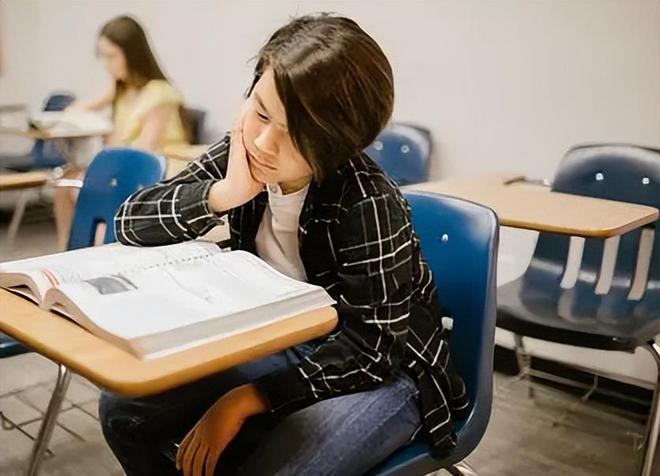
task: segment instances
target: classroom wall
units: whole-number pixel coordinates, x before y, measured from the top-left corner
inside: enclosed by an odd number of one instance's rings
[[[270,33],[291,15],[330,10],[351,16],[378,40],[391,61],[395,72],[396,101],[394,119],[422,123],[432,131],[436,146],[431,171],[433,177],[500,170],[521,171],[533,177],[552,177],[563,153],[573,144],[592,141],[618,141],[660,146],[660,3],[656,0],[556,0],[302,1],[128,0],[98,1],[0,0],[0,31],[4,62],[0,76],[0,103],[23,102],[36,109],[44,96],[53,89],[70,89],[85,99],[99,93],[110,84],[93,52],[98,27],[113,16],[127,12],[138,18],[148,31],[163,68],[185,96],[188,104],[208,110],[208,140],[218,137],[229,127],[250,79],[252,57]],[[534,245],[534,233],[503,229],[499,266],[500,282],[511,280],[525,269]],[[587,365],[618,365],[621,373],[651,380],[653,370],[645,357],[587,358]],[[569,360],[582,359],[574,349],[558,350],[554,347],[547,352]]]
[[[38,108],[41,99],[52,89],[67,88],[87,98],[106,88],[109,82],[93,53],[98,26],[114,16],[128,11],[142,21],[165,70],[191,103],[209,110],[209,126],[216,137],[229,126],[249,80],[251,67],[248,61],[272,31],[293,14],[325,10],[336,11],[353,17],[380,42],[394,66],[397,97],[394,119],[416,121],[428,126],[435,136],[438,153],[432,171],[435,176],[497,169],[524,170],[536,176],[552,176],[561,154],[574,143],[597,140],[626,141],[655,145],[660,144],[660,3],[656,0],[562,0],[344,1],[296,1],[136,0],[93,1],[1,0],[0,10],[5,66],[0,82],[0,101],[22,101]]]

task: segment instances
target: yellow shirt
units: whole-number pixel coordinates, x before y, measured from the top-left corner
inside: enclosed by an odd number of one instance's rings
[[[135,146],[141,134],[146,116],[155,108],[166,104],[175,106],[159,141],[159,148],[175,144],[187,144],[188,142],[178,109],[183,103],[182,97],[166,80],[151,80],[141,89],[135,98],[129,101],[125,96],[121,96],[116,100],[114,115],[115,144],[123,146]]]

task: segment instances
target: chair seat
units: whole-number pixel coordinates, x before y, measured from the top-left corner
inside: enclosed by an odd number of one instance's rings
[[[398,450],[384,462],[371,470],[364,476],[386,476],[390,474],[396,474],[401,468],[405,468],[410,474],[423,474],[431,472],[442,466],[431,456],[430,447],[424,443],[415,443]]]
[[[24,353],[31,352],[29,349],[5,334],[0,333],[0,358],[5,358],[17,355]]]
[[[401,448],[379,465],[368,472],[365,476],[382,476],[407,474],[414,475],[427,474],[438,470],[438,468],[447,468],[465,459],[475,447],[477,443],[470,439],[469,444],[461,444],[460,437],[456,448],[452,450],[450,455],[443,459],[439,459],[434,457],[428,444],[421,442],[417,442]]]
[[[529,279],[524,276],[498,289],[498,305],[497,326],[520,335],[565,344],[604,350],[632,351],[654,339],[660,332],[660,290],[648,289],[643,299],[638,301],[627,300],[627,290],[612,288],[607,295],[596,295],[593,291],[593,286],[579,282],[573,289],[562,289],[558,287],[534,290],[529,284]]]

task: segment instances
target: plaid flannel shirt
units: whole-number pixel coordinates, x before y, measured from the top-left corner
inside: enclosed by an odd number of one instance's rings
[[[297,366],[264,377],[255,383],[268,399],[273,412],[291,412],[320,400],[373,388],[393,378],[396,371],[403,370],[415,380],[419,390],[419,404],[423,422],[420,428],[439,454],[456,444],[451,419],[467,407],[468,399],[464,384],[452,366],[446,331],[443,327],[430,268],[421,256],[419,241],[412,229],[409,207],[397,187],[366,154],[351,159],[321,184],[311,183],[299,221],[300,254],[309,282],[323,287],[337,302],[338,326],[332,334],[314,342],[315,350]],[[115,232],[120,243],[141,246],[164,245],[196,238],[222,222],[225,217],[210,211],[207,197],[211,185],[225,176],[230,141],[228,136],[212,146],[176,176],[136,192],[122,204],[115,216]],[[228,212],[232,248],[247,250],[256,254],[255,238],[268,199],[265,191],[245,204]]]

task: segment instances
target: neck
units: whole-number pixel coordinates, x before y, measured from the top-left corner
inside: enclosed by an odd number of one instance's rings
[[[311,182],[311,176],[306,176],[302,178],[297,180],[284,182],[280,182],[279,185],[282,190],[283,194],[287,194],[294,193],[302,189]]]

